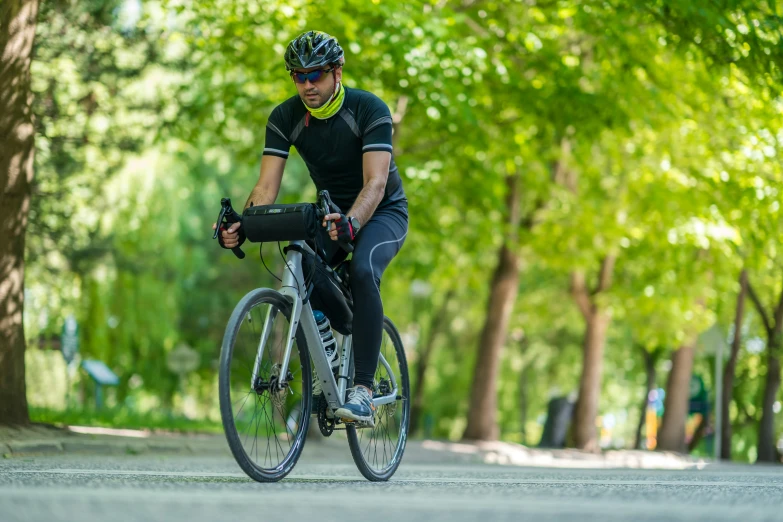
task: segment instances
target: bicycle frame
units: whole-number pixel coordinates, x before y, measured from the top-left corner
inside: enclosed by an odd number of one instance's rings
[[[280,293],[286,297],[292,304],[290,323],[283,360],[281,365],[279,385],[281,389],[287,385],[285,378],[288,374],[289,363],[297,328],[301,328],[304,334],[311,360],[319,378],[324,395],[330,408],[335,410],[343,405],[349,374],[352,352],[352,336],[344,336],[342,340],[340,364],[336,380],[325,351],[309,300],[305,303],[303,297],[307,294],[302,265],[302,251],[314,256],[317,254],[303,241],[292,241],[288,244],[294,248],[288,248]],[[392,388],[390,394],[373,398],[373,403],[377,406],[397,401],[398,387],[396,376],[384,356],[380,354],[379,363],[385,367],[391,380]],[[258,372],[265,345],[270,335],[270,327],[274,319],[273,310],[271,307],[264,322],[255,361],[253,375],[253,382]]]

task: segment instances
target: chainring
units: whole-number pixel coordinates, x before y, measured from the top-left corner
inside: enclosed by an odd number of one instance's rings
[[[323,436],[327,437],[331,436],[335,428],[335,422],[334,418],[331,419],[327,417],[327,412],[328,404],[324,395],[318,396],[317,413],[318,426],[320,431]]]

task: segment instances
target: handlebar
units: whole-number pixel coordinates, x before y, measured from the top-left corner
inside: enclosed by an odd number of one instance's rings
[[[233,223],[242,222],[242,216],[235,211],[232,206],[229,198],[221,198],[221,210],[217,220],[213,239],[217,239],[220,231],[230,227]],[[325,216],[331,213],[342,213],[341,209],[336,205],[332,201],[327,190],[323,190],[318,193],[317,202],[315,206],[316,210],[315,214],[319,223],[324,220]],[[338,245],[347,253],[353,252],[354,248],[351,242],[338,241]],[[245,258],[245,254],[238,245],[230,250],[240,259]],[[330,220],[327,224],[327,234],[331,228],[332,224]]]

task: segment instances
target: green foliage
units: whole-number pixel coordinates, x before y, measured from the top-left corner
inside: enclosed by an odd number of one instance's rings
[[[505,176],[522,173],[522,228],[517,233],[523,271],[500,377],[499,420],[504,438],[535,443],[550,394],[568,394],[579,382],[583,322],[569,295],[569,273],[578,269],[594,277],[604,256],[617,256],[613,285],[598,303],[613,314],[606,356],[602,413],[628,413],[618,435],[630,445],[644,386],[644,364],[635,346],[670,350],[716,321],[726,329],[733,319],[739,269],[746,265],[768,304],[779,289],[783,128],[780,17],[772,3],[729,0],[697,5],[687,1],[613,2],[393,2],[277,0],[143,2],[140,17],[134,16],[134,2],[44,3],[33,66],[38,154],[29,234],[26,321],[29,337],[58,334],[64,314],[75,313],[81,323],[83,355],[105,360],[122,378],[117,397],[125,405],[135,381],[169,407],[178,393],[178,378],[165,368],[165,354],[181,342],[198,350],[202,362],[192,379],[200,402],[215,403],[212,383],[224,325],[235,302],[253,287],[275,285],[248,244],[244,263],[216,247],[210,233],[220,196],[229,196],[240,207],[255,182],[267,118],[274,106],[295,93],[281,61],[284,47],[298,33],[315,28],[337,35],[346,50],[345,85],[373,91],[388,103],[395,120],[395,154],[410,202],[411,232],[383,281],[384,306],[405,335],[413,368],[439,302],[452,291],[445,329],[437,335],[425,392],[426,434],[458,438],[464,426],[477,340],[484,319],[489,279],[505,229]],[[759,415],[765,359],[743,351],[739,363],[733,420],[738,440],[749,440]],[[313,200],[314,193],[302,160],[291,155],[280,196],[286,202]],[[263,258],[274,272],[282,265],[275,245],[266,245]],[[418,279],[430,284],[431,294],[413,299],[410,284]],[[745,339],[761,336],[759,321],[750,321]],[[736,453],[746,459],[751,447],[737,444]],[[519,413],[523,388],[528,416]]]

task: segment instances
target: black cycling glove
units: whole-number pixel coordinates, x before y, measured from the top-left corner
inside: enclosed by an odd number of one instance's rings
[[[340,242],[347,243],[355,239],[355,232],[352,227],[349,220],[345,215],[341,213],[339,217],[333,220],[338,234],[337,240]]]

